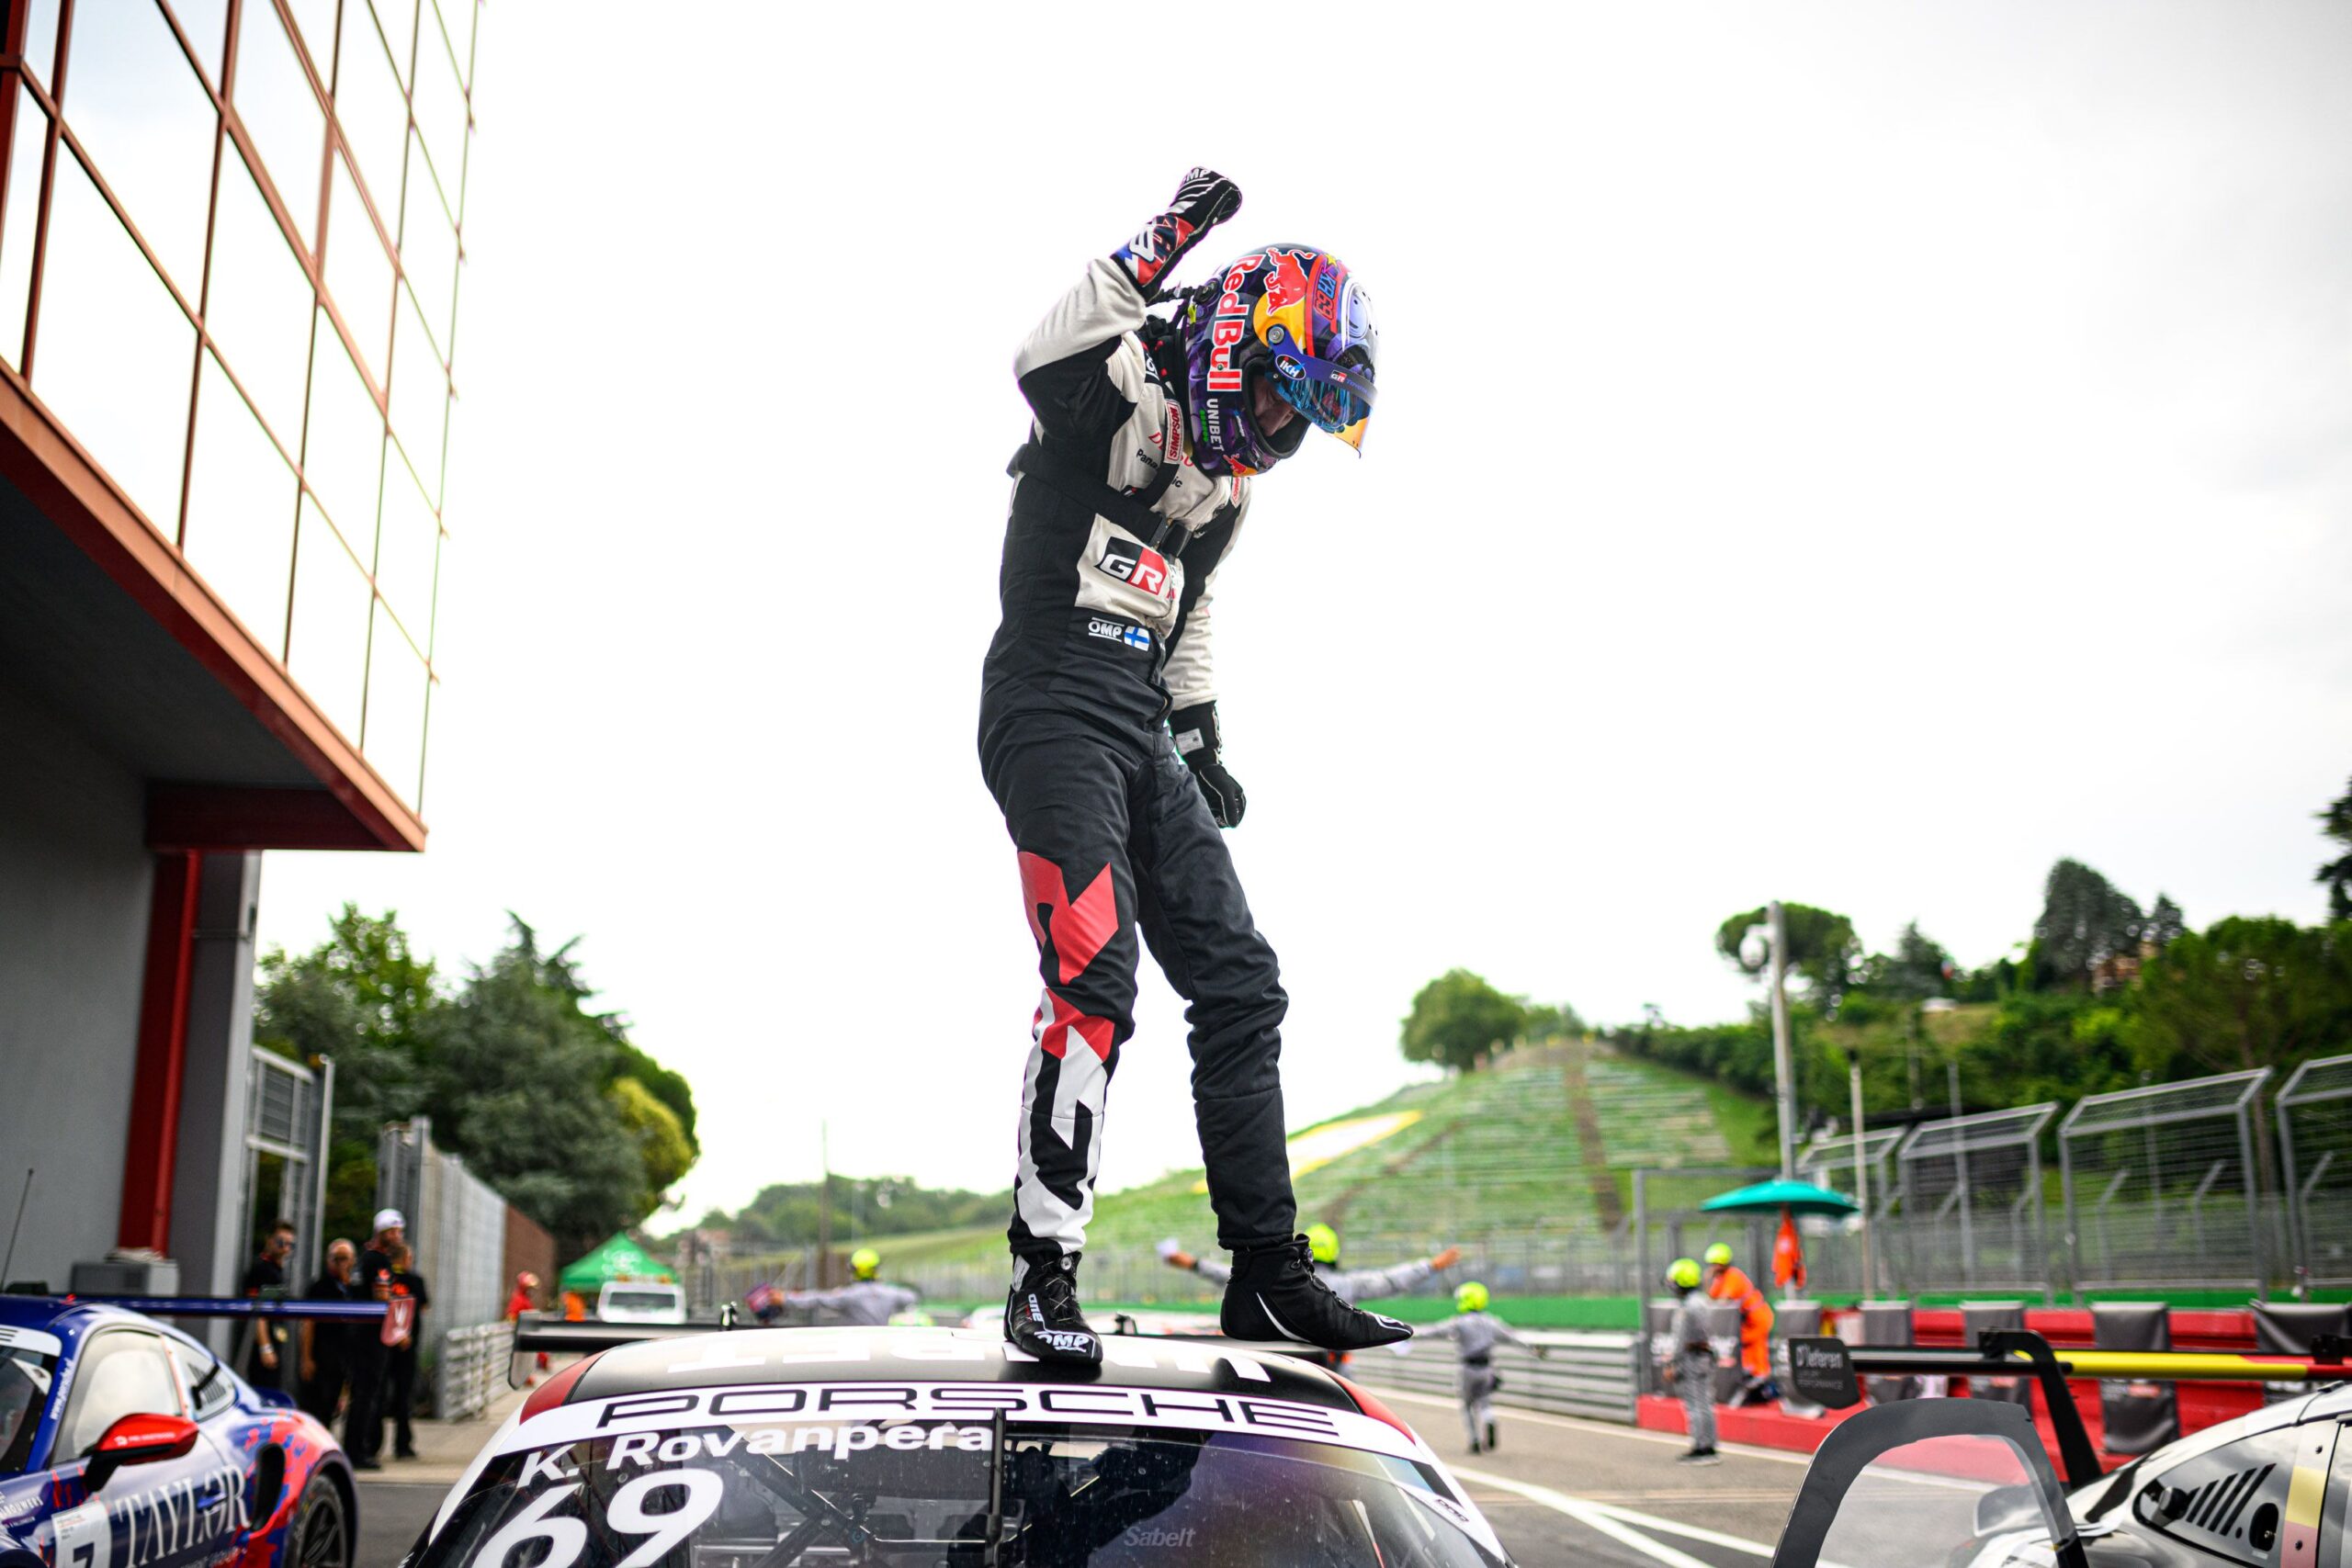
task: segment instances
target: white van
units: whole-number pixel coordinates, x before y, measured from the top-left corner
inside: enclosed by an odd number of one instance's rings
[[[600,1290],[595,1310],[597,1320],[613,1323],[684,1324],[687,1317],[684,1292],[681,1285],[648,1280],[606,1281]]]

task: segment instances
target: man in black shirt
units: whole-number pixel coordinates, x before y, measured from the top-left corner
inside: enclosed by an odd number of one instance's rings
[[[376,1456],[381,1445],[381,1392],[387,1367],[387,1348],[379,1326],[363,1323],[355,1328],[349,1345],[350,1395],[343,1443],[355,1470],[370,1471],[381,1468]],[[374,1233],[367,1248],[359,1254],[350,1285],[352,1300],[387,1302],[391,1299],[393,1269],[390,1254],[404,1238],[404,1218],[398,1210],[387,1208],[376,1213]]]
[[[343,1394],[347,1374],[348,1347],[354,1325],[343,1323],[305,1321],[300,1325],[300,1406],[322,1423],[331,1426]],[[307,1300],[341,1303],[350,1300],[349,1280],[356,1265],[356,1251],[350,1240],[337,1239],[327,1248],[325,1270],[304,1293]]]
[[[255,1259],[247,1268],[240,1280],[240,1293],[248,1298],[277,1301],[287,1298],[285,1264],[294,1249],[295,1230],[291,1223],[281,1219],[271,1227]],[[252,1319],[242,1371],[248,1382],[262,1387],[281,1387],[281,1350],[288,1337],[282,1324],[262,1316]]]

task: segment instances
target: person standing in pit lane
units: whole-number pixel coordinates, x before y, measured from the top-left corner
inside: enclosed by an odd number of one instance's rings
[[[802,1307],[830,1314],[842,1323],[859,1325],[886,1325],[895,1314],[913,1308],[922,1299],[919,1292],[910,1287],[886,1282],[877,1278],[882,1260],[878,1253],[870,1247],[860,1247],[850,1258],[854,1278],[851,1283],[832,1290],[785,1292],[778,1298],[784,1307]]]
[[[1109,255],[1097,258],[1019,349],[1014,372],[1035,422],[1010,468],[1016,476],[999,580],[1003,616],[985,661],[978,744],[984,777],[1012,835],[1046,993],[1034,1017],[1018,1130],[1006,1337],[1039,1359],[1100,1364],[1102,1348],[1079,1305],[1076,1277],[1100,1166],[1106,1089],[1133,1024],[1137,930],[1188,1008],[1194,1112],[1220,1243],[1236,1259],[1220,1319],[1229,1336],[1350,1350],[1409,1338],[1409,1326],[1351,1308],[1312,1269],[1289,1181],[1278,1057],[1286,1001],[1272,949],[1256,929],[1220,830],[1241,822],[1246,796],[1226,764],[1209,647],[1211,588],[1247,517],[1254,479],[1296,452],[1310,424],[1358,447],[1372,407],[1377,340],[1368,297],[1337,257],[1307,245],[1272,245],[1241,254],[1204,288],[1171,295],[1173,269],[1242,199],[1233,180],[1195,168],[1165,210]]]
[[[1452,1246],[1426,1259],[1417,1259],[1385,1269],[1346,1270],[1340,1266],[1340,1237],[1330,1226],[1320,1223],[1309,1225],[1304,1233],[1315,1271],[1340,1300],[1351,1305],[1362,1301],[1402,1294],[1459,1261],[1460,1247]],[[1222,1285],[1230,1281],[1234,1271],[1230,1266],[1183,1251],[1173,1237],[1161,1242],[1157,1251],[1165,1262]]]
[[[1732,1249],[1724,1243],[1713,1243],[1704,1252],[1708,1299],[1736,1303],[1741,1313],[1739,1337],[1743,1383],[1729,1402],[1735,1406],[1778,1395],[1772,1384],[1770,1334],[1776,1317],[1767,1298],[1750,1277],[1734,1264]]]
[[[1678,1458],[1679,1463],[1705,1465],[1721,1462],[1716,1449],[1713,1381],[1716,1362],[1712,1340],[1708,1333],[1707,1299],[1700,1291],[1701,1269],[1696,1259],[1678,1258],[1668,1267],[1668,1282],[1678,1297],[1668,1332],[1668,1360],[1662,1371],[1667,1384],[1679,1392],[1691,1447]]]
[[[1495,1344],[1507,1342],[1541,1359],[1548,1358],[1547,1347],[1532,1344],[1487,1310],[1490,1297],[1485,1284],[1470,1280],[1457,1287],[1454,1295],[1457,1316],[1420,1330],[1416,1338],[1452,1338],[1457,1346],[1458,1386],[1470,1454],[1491,1452],[1497,1448],[1497,1429],[1491,1399],[1502,1382],[1491,1364]]]
[[[380,1470],[382,1395],[389,1354],[381,1323],[354,1324],[347,1345],[350,1396],[346,1407],[344,1445],[355,1471]],[[392,1251],[404,1241],[404,1219],[399,1210],[387,1208],[377,1213],[370,1240],[356,1260],[350,1283],[350,1296],[353,1301],[390,1303],[392,1292]]]
[[[288,1297],[285,1267],[296,1246],[296,1230],[291,1222],[280,1219],[267,1232],[256,1258],[246,1267],[240,1280],[240,1293],[245,1298],[281,1301]],[[258,1387],[283,1388],[281,1364],[288,1336],[284,1324],[258,1315],[251,1320],[243,1361],[240,1369],[248,1382]]]
[[[300,1387],[299,1402],[302,1408],[330,1428],[344,1395],[353,1324],[303,1320],[299,1325]],[[327,1247],[325,1269],[305,1292],[305,1300],[341,1303],[351,1300],[349,1281],[356,1264],[356,1251],[350,1240],[336,1238]]]

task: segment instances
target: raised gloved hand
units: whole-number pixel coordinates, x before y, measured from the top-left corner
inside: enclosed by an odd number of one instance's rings
[[[1217,825],[1223,829],[1235,828],[1243,818],[1247,798],[1241,785],[1222,764],[1216,704],[1212,702],[1174,710],[1169,723],[1181,756],[1199,784]]]
[[[1442,1270],[1450,1268],[1461,1258],[1461,1248],[1457,1246],[1450,1246],[1430,1258],[1430,1265],[1434,1269]]]
[[[1112,254],[1125,266],[1148,302],[1164,298],[1163,283],[1180,261],[1209,230],[1239,209],[1242,196],[1233,181],[1203,166],[1189,171],[1167,209],[1150,220],[1131,240]]]

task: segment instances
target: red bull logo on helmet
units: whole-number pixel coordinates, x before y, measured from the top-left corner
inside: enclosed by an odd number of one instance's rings
[[[1234,363],[1234,350],[1246,339],[1249,308],[1240,296],[1242,288],[1265,259],[1262,254],[1251,254],[1235,262],[1225,274],[1212,331],[1210,365],[1205,384],[1211,392],[1241,391],[1244,378]]]

